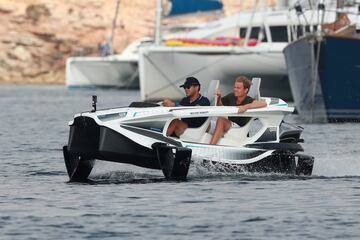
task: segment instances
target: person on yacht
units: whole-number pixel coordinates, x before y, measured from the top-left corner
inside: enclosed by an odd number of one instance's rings
[[[164,99],[162,104],[166,107],[185,106],[209,106],[210,102],[208,98],[205,97],[200,94],[200,84],[198,80],[194,77],[187,77],[185,83],[179,87],[184,88],[186,96],[179,102],[175,102],[169,99]],[[188,127],[195,128],[199,127],[206,121],[206,117],[199,117],[195,118],[176,119],[171,122],[167,130],[167,136],[172,136],[174,133],[178,138]]]
[[[238,106],[238,112],[242,113],[250,109],[266,107],[267,105],[265,101],[259,100],[255,100],[247,95],[251,86],[251,82],[246,76],[240,76],[236,78],[234,85],[233,92],[221,98],[221,93],[219,88],[216,93],[218,101],[216,106]],[[223,135],[228,132],[231,127],[241,127],[245,125],[251,118],[237,117],[229,117],[228,119],[223,117],[219,117],[216,121],[211,123],[209,127],[209,133],[213,134],[211,139],[210,144],[216,144]]]
[[[351,23],[350,19],[348,17],[347,13],[339,13],[334,23],[325,23],[321,25],[321,27],[328,35],[339,36],[346,36],[350,37],[355,35],[356,33],[356,25]]]

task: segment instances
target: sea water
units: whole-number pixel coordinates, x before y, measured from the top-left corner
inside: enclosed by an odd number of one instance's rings
[[[62,155],[62,146],[67,144],[69,128],[67,124],[76,113],[91,109],[91,95],[98,94],[98,108],[125,106],[130,102],[139,100],[139,92],[126,90],[68,90],[63,87],[19,86],[0,86],[0,239],[272,239],[360,239],[360,123],[332,124],[302,124],[296,115],[289,116],[286,121],[302,125],[305,129],[303,134],[305,153],[315,156],[313,177],[301,177],[271,174],[230,174],[213,172],[192,165],[187,182],[164,181],[161,172],[127,165],[98,161],[91,175],[93,182],[85,184],[69,183]]]

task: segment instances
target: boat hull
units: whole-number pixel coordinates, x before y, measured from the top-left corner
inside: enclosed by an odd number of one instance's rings
[[[99,125],[93,118],[84,116],[77,116],[70,126],[70,131],[68,145],[63,147],[64,159],[68,174],[71,181],[81,181],[86,180],[90,173],[94,164],[95,160],[100,160],[130,164],[146,168],[162,170],[166,179],[185,179],[188,173],[192,152],[194,152],[194,156],[200,156],[205,166],[212,165],[235,168],[242,172],[271,172],[287,174],[300,174],[311,175],[312,164],[307,164],[305,171],[299,170],[299,160],[295,161],[295,153],[302,150],[301,146],[296,142],[292,143],[257,143],[242,147],[234,147],[192,143],[186,142],[176,141],[176,139],[164,137],[161,133],[146,130],[127,125],[120,125],[124,132],[121,133],[106,126]],[[142,145],[135,139],[138,137],[148,139],[147,146]]]
[[[240,75],[245,75],[249,77],[259,77],[263,79],[261,87],[261,92],[263,96],[277,96],[283,99],[292,100],[282,49],[278,51],[252,51],[251,48],[238,51],[225,47],[215,51],[212,47],[206,47],[198,48],[193,51],[185,47],[150,47],[142,49],[139,59],[140,83],[141,98],[144,100],[158,100],[166,98],[179,99],[184,96],[183,89],[178,87],[183,83],[185,78],[189,76],[194,76],[199,79],[202,89],[207,89],[211,79],[220,80],[221,89],[223,93],[232,92],[234,81]]]
[[[139,89],[138,60],[129,60],[117,59],[113,57],[76,57],[68,59],[66,66],[66,84],[68,88],[85,87],[93,87],[116,88],[120,88]]]
[[[296,41],[288,45],[284,50],[288,71],[291,88],[297,109],[302,116],[306,119],[316,121],[351,121],[360,119],[360,60],[358,57],[360,54],[360,39],[338,37],[324,36],[319,45],[316,40],[316,36],[307,36]]]
[[[132,164],[138,166],[153,169],[161,169],[157,158],[156,151],[142,146],[130,139],[105,126],[99,126],[92,118],[84,117],[78,117],[74,119],[74,123],[70,126],[70,130],[68,146],[67,148],[68,152],[75,156],[80,156],[85,159],[95,159],[115,162]]]

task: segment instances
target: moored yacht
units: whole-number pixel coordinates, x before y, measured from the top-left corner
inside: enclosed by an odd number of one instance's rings
[[[359,79],[360,71],[360,22],[358,21],[359,9],[353,6],[341,7],[338,0],[338,6],[330,7],[324,4],[309,12],[314,12],[322,18],[332,19],[327,23],[323,23],[318,26],[317,30],[309,31],[295,39],[284,49],[285,56],[290,83],[294,98],[296,107],[302,118],[309,122],[360,121],[360,83]]]
[[[72,57],[67,59],[66,66],[66,85],[68,88],[91,87],[101,87],[108,88],[112,87],[117,88],[139,88],[138,59],[138,54],[137,49],[140,44],[150,41],[150,39],[145,38],[134,42],[127,47],[121,54],[115,54],[106,56],[80,57]]]
[[[316,8],[314,1],[307,1],[303,8],[303,14],[288,9],[298,9],[300,5],[292,4],[296,1],[277,1],[284,3],[275,8],[254,5],[253,11],[243,12],[208,24],[188,34],[185,39],[174,39],[174,41],[159,41],[155,44],[140,47],[139,65],[141,100],[156,100],[168,97],[175,97],[180,98],[182,93],[177,87],[182,80],[189,76],[195,76],[206,89],[210,79],[221,79],[222,88],[226,92],[231,90],[234,78],[239,75],[260,76],[263,80],[261,92],[265,96],[277,96],[285,100],[293,100],[288,78],[288,73],[283,52],[284,48],[299,35],[314,29],[319,23],[330,23],[334,21],[333,17],[336,13],[330,13],[321,18],[317,12],[308,10]],[[349,16],[354,19],[356,15]],[[202,36],[200,40],[196,36]]]
[[[180,98],[182,93],[176,86],[188,76],[194,76],[201,81],[202,86],[207,87],[211,79],[221,79],[222,88],[226,92],[231,90],[234,78],[239,75],[259,76],[263,79],[262,92],[265,96],[278,96],[283,99],[292,99],[282,50],[288,43],[288,30],[286,26],[288,21],[287,10],[270,10],[258,11],[254,10],[227,17],[211,23],[189,33],[183,38],[166,41],[162,44],[154,44],[140,47],[139,60],[140,90],[142,100],[156,100],[165,98],[170,96]],[[207,44],[200,44],[196,39],[208,40]],[[174,40],[178,42],[185,44],[174,44]],[[193,41],[189,45],[189,39]]]

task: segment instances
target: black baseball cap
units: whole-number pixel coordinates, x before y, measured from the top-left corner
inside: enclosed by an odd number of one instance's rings
[[[181,87],[185,87],[185,86],[189,87],[193,85],[200,85],[199,80],[194,77],[187,77],[186,80],[183,85],[179,86]]]

